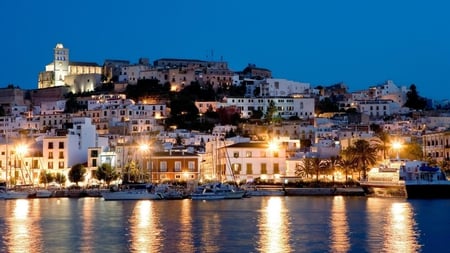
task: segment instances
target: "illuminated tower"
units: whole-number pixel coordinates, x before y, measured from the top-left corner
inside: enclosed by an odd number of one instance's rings
[[[54,49],[54,74],[55,86],[61,86],[65,85],[64,79],[67,74],[68,76],[69,70],[69,49],[65,48],[64,48],[62,43],[58,43]]]

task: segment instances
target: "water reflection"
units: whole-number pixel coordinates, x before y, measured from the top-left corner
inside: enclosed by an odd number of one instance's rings
[[[184,251],[187,252],[192,252],[194,242],[192,230],[192,220],[191,205],[191,201],[181,201],[180,213],[177,213],[180,225],[179,230],[178,250],[180,252]]]
[[[160,234],[162,230],[158,220],[152,207],[155,204],[151,201],[137,201],[132,214],[129,221],[130,223],[130,237],[131,243],[130,247],[133,252],[161,252],[161,248],[162,246]]]
[[[39,206],[37,202],[24,199],[19,199],[5,202],[6,208],[12,216],[5,218],[6,231],[4,231],[5,235],[3,238],[5,244],[8,252],[28,252],[32,249],[37,252],[42,251],[42,233],[38,222],[38,218],[40,213]]]
[[[92,212],[92,208],[95,203],[95,199],[93,198],[87,198],[83,201],[82,206],[82,210],[81,221],[82,231],[80,240],[81,240],[82,249],[85,250],[93,249],[94,248],[94,244],[93,240],[95,231],[94,218]]]
[[[385,229],[386,238],[384,246],[389,252],[418,252],[420,247],[417,243],[417,236],[414,229],[414,222],[412,209],[409,203],[393,203],[388,211],[387,220],[388,227],[387,225]]]
[[[420,252],[420,246],[418,243],[418,236],[415,230],[414,214],[411,204],[408,202],[395,202],[380,198],[369,198],[367,201],[368,221],[369,225],[368,234],[368,245],[371,250],[389,252]],[[383,242],[383,246],[377,243],[369,244],[372,242],[379,242]]]
[[[349,232],[349,228],[347,216],[346,205],[344,198],[341,196],[337,196],[333,198],[330,221],[331,231],[330,239],[331,243],[330,247],[332,252],[348,252],[350,247]]]
[[[204,217],[201,222],[201,235],[200,240],[202,247],[199,252],[219,252],[219,248],[218,244],[214,243],[214,238],[220,238],[221,228],[221,223],[220,225],[221,218],[219,214],[218,213],[214,213],[209,217]]]
[[[288,215],[287,209],[285,203],[286,199],[284,199],[277,197],[271,197],[266,200],[268,201],[263,201],[263,204],[261,216],[258,221],[258,225],[260,232],[260,238],[259,244],[261,252],[292,252],[289,242],[290,238],[290,233]]]

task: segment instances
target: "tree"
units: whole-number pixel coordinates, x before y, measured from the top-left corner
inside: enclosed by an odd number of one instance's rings
[[[272,123],[273,119],[274,119],[274,115],[277,111],[277,109],[274,101],[272,100],[270,100],[268,105],[267,110],[264,116],[266,122],[271,123]]]
[[[116,169],[112,168],[110,164],[104,163],[102,165],[97,168],[97,170],[95,170],[94,175],[96,179],[105,181],[108,187],[110,184],[110,182],[117,179],[119,175],[118,174],[115,170]]]
[[[387,133],[383,131],[383,129],[378,127],[378,128],[375,127],[374,131],[377,138],[377,142],[376,146],[377,150],[378,150],[382,151],[383,155],[383,159],[386,159],[387,157],[386,155],[387,151],[389,148],[390,139],[390,135]]]
[[[79,109],[79,105],[75,96],[71,93],[70,92],[68,99],[66,101],[65,108],[64,112],[67,113],[74,113],[78,111]]]
[[[342,159],[338,156],[332,156],[327,160],[325,161],[327,169],[332,175],[332,181],[334,184],[335,178],[334,176],[336,168],[340,166],[340,159]]]
[[[78,187],[78,183],[81,181],[84,181],[85,176],[86,172],[86,168],[81,164],[75,164],[70,170],[68,174],[68,177],[71,182],[75,182],[75,183]]]
[[[326,97],[325,97],[317,103],[316,110],[317,113],[319,114],[327,112],[338,112],[339,110],[338,104],[332,99],[334,98]]]
[[[126,169],[126,173],[123,176],[122,180],[124,184],[130,183],[133,182],[139,182],[140,180],[140,169],[138,165],[137,165],[135,161],[132,161],[128,163],[125,168]]]
[[[348,147],[346,151],[351,158],[352,156],[352,160],[358,168],[362,171],[363,175],[362,174],[362,179],[366,179],[367,169],[367,167],[375,164],[377,160],[377,148],[369,143],[368,141],[363,139],[358,139],[353,145]]]
[[[345,179],[346,184],[348,181],[348,174],[349,170],[352,171],[354,170],[355,162],[354,164],[353,157],[352,158],[351,154],[348,154],[344,151],[346,151],[345,149],[341,154],[340,165],[338,165],[344,169]]]
[[[306,157],[301,162],[296,165],[295,171],[295,175],[299,177],[307,177],[312,174],[313,169],[312,162],[312,158]]]
[[[423,155],[422,146],[417,142],[411,142],[409,143],[403,144],[403,146],[401,150],[401,157],[411,160],[421,160],[423,159]]]
[[[42,170],[39,175],[39,182],[40,184],[44,184],[44,186],[47,186],[47,184],[53,181],[54,181],[54,177],[53,174],[46,172],[43,170]]]
[[[67,180],[65,175],[61,173],[56,173],[56,175],[54,177],[55,182],[61,185],[64,185]]]
[[[315,170],[316,177],[316,181],[319,181],[319,176],[320,172],[324,171],[327,167],[327,162],[318,157],[313,157],[312,160],[312,168],[314,172]]]
[[[426,99],[422,98],[419,94],[416,88],[416,86],[415,84],[411,84],[409,90],[406,95],[407,96],[407,100],[404,106],[410,108],[410,109],[421,110],[425,109],[427,105],[427,103]]]

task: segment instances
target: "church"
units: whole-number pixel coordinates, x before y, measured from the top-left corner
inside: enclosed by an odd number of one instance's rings
[[[75,62],[69,60],[69,49],[64,47],[62,43],[57,43],[54,49],[53,61],[45,66],[45,71],[39,72],[38,83],[38,88],[40,89],[52,87],[63,86],[68,87],[71,92],[75,93],[92,91],[101,83],[102,69],[103,68],[96,63],[90,62]]]

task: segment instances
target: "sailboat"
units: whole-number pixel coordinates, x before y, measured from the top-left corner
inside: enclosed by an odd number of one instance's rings
[[[191,195],[191,200],[206,200],[229,199],[240,199],[246,197],[246,190],[242,189],[239,187],[235,176],[231,168],[231,165],[224,167],[229,167],[233,184],[224,183],[218,182],[212,183],[205,185],[199,186]],[[226,161],[229,163],[229,158],[227,152],[225,152]],[[222,177],[222,171],[220,171],[220,177]],[[213,167],[218,165],[214,162]],[[224,147],[226,147],[226,143],[224,141]]]

